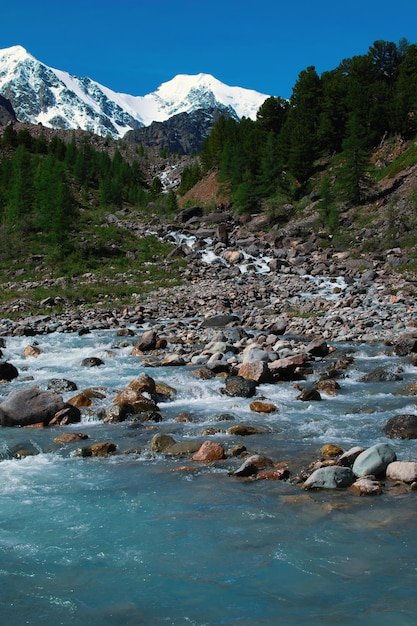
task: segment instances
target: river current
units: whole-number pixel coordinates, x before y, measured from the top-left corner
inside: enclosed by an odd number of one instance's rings
[[[149,367],[126,346],[122,347],[115,331],[95,331],[85,336],[57,333],[35,337],[7,337],[3,358],[17,366],[20,376],[14,381],[0,386],[0,402],[11,390],[37,384],[44,389],[52,377],[73,380],[79,388],[96,387],[106,390],[106,399],[97,400],[92,411],[84,411],[81,424],[58,428],[40,429],[0,429],[0,599],[2,622],[8,626],[105,625],[243,626],[359,624],[386,626],[415,625],[417,606],[415,587],[417,577],[416,492],[401,490],[371,497],[360,497],[347,490],[307,492],[291,481],[247,481],[229,475],[241,462],[230,458],[211,466],[193,464],[185,458],[168,458],[149,451],[149,441],[156,432],[170,433],[175,439],[199,438],[204,442],[203,429],[215,426],[226,431],[208,437],[229,447],[241,442],[250,450],[297,467],[305,466],[318,457],[323,443],[335,443],[346,449],[387,441],[395,450],[399,460],[417,460],[415,441],[386,440],[382,428],[391,415],[416,411],[416,399],[401,392],[415,377],[415,368],[380,345],[334,345],[338,351],[354,355],[354,366],[345,373],[338,396],[324,396],[321,402],[301,403],[292,382],[260,385],[257,393],[278,406],[278,412],[268,415],[252,413],[246,398],[229,398],[221,393],[222,379],[198,380],[189,367]],[[176,388],[177,395],[159,405],[163,421],[157,424],[141,423],[104,424],[97,416],[110,400],[141,371]],[[108,458],[83,458],[73,453],[79,445],[56,445],[53,438],[62,430],[86,433],[90,442],[113,441],[118,453]],[[379,384],[360,383],[361,375],[379,365],[401,369],[402,381]],[[234,422],[264,427],[269,433],[242,438],[226,433]],[[36,341],[42,352],[38,358],[23,358],[24,347]],[[23,444],[37,453],[20,459],[11,457],[14,447]],[[100,356],[105,364],[95,368],[80,367],[83,357]],[[175,418],[182,411],[192,412],[193,422],[179,424]]]

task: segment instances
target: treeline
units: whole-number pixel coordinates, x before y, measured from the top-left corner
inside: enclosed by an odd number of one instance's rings
[[[7,125],[0,141],[0,149],[3,155],[0,161],[0,225],[5,247],[19,240],[34,240],[50,249],[54,249],[58,257],[67,254],[75,243],[71,235],[77,227],[82,196],[92,193],[102,207],[119,206],[124,202],[140,205],[146,201],[143,177],[137,162],[129,164],[117,150],[111,158],[107,152],[95,150],[87,140],[77,144],[74,138],[67,143],[55,135],[49,143],[42,134],[35,137],[25,129],[16,131],[13,125]]]
[[[258,111],[256,121],[244,118],[240,122],[222,118],[213,127],[202,148],[201,159],[205,172],[214,167],[219,168],[219,180],[229,184],[234,204],[242,211],[256,210],[265,198],[278,194],[295,197],[305,193],[308,179],[319,169],[322,159],[339,154],[343,157],[340,171],[346,200],[357,203],[362,200],[362,181],[366,172],[370,152],[385,137],[398,135],[406,140],[414,137],[417,132],[417,46],[403,39],[398,44],[377,40],[369,49],[367,54],[343,60],[338,67],[319,76],[312,65],[300,73],[289,101],[276,97],[268,98]]]

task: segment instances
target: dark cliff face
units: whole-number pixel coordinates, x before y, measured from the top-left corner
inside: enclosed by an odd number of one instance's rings
[[[14,110],[9,100],[0,95],[0,126],[4,126],[11,121],[16,122],[17,120]]]
[[[181,113],[172,117],[168,120],[164,122],[154,122],[149,126],[128,132],[124,137],[124,141],[135,144],[143,144],[144,146],[155,147],[168,150],[171,153],[188,154],[200,152],[203,141],[207,138],[214,123],[221,117],[236,117],[228,108],[213,107],[208,109],[200,109],[190,113]]]

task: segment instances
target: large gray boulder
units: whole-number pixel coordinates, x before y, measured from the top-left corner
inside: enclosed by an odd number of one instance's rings
[[[322,467],[314,471],[305,482],[303,486],[304,489],[332,489],[348,487],[353,484],[355,479],[352,471],[349,467],[335,466]]]
[[[33,424],[42,423],[48,425],[59,412],[63,411],[68,406],[63,400],[61,395],[53,391],[46,391],[40,390],[37,386],[22,390],[16,390],[10,393],[0,405],[0,426],[25,426]]]
[[[396,460],[396,454],[393,448],[389,444],[383,443],[379,443],[367,449],[358,456],[353,465],[352,470],[356,477],[360,477],[368,475],[372,475],[376,477],[384,476],[388,465]]]

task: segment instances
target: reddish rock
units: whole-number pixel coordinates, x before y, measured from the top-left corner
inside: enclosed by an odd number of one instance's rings
[[[80,393],[73,397],[68,400],[67,402],[72,405],[79,408],[84,407],[88,407],[92,405],[92,401],[88,396],[83,393]]]
[[[137,392],[142,393],[148,392],[152,397],[155,394],[156,386],[154,379],[145,373],[141,373],[133,379],[126,387],[130,389]]]
[[[197,452],[192,456],[191,460],[197,462],[203,462],[207,463],[217,461],[225,458],[225,452],[224,448],[221,444],[216,442],[206,441],[201,446]]]
[[[86,457],[92,456],[93,457],[104,457],[108,456],[112,454],[116,451],[117,446],[113,443],[109,442],[101,442],[103,443],[98,443],[87,446],[81,449],[81,456]]]
[[[230,434],[242,436],[246,436],[258,434],[264,434],[265,430],[255,427],[247,425],[241,424],[243,425],[237,425],[230,427],[228,431]]]
[[[251,410],[251,411],[259,413],[272,413],[278,411],[278,409],[276,405],[275,404],[261,401],[252,401],[249,406]]]
[[[299,353],[299,354],[276,360],[268,364],[269,369],[275,378],[279,380],[290,380],[297,376],[296,373],[297,368],[301,367],[305,364],[309,357],[306,353]]]
[[[289,478],[290,473],[288,467],[274,467],[276,468],[266,469],[262,470],[257,473],[256,478],[258,480],[284,480]]]
[[[114,398],[114,404],[124,408],[127,412],[132,414],[151,411],[157,411],[158,407],[154,401],[148,398],[141,393],[128,386]]]
[[[88,435],[81,433],[63,433],[54,438],[54,442],[58,444],[62,444],[69,443],[78,442],[82,440],[88,439]]]
[[[259,384],[271,382],[273,377],[269,369],[267,364],[263,361],[255,361],[251,362],[248,362],[241,365],[238,370],[238,375],[246,379],[254,380],[255,382]]]

